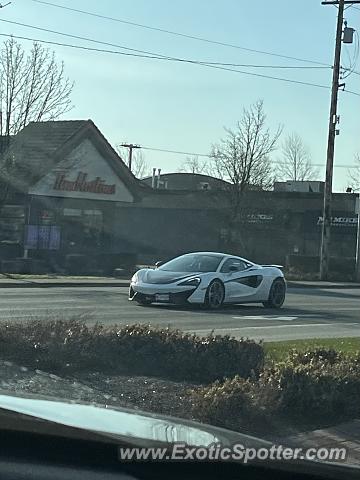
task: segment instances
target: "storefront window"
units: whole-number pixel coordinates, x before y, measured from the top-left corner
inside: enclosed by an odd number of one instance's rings
[[[56,216],[54,211],[52,210],[40,210],[39,215],[38,221],[39,225],[54,225],[56,222]]]
[[[22,243],[25,219],[25,210],[24,206],[20,205],[6,205],[0,208],[0,242],[18,243]]]
[[[78,217],[82,215],[82,211],[81,209],[69,208],[64,208],[63,211],[63,216],[72,217]]]
[[[65,248],[69,248],[73,251],[88,249],[93,249],[101,247],[103,242],[103,214],[101,210],[97,209],[83,209],[65,208],[63,211],[62,226],[63,224],[63,244]]]
[[[83,215],[84,237],[85,246],[92,247],[97,247],[101,246],[102,242],[103,216],[101,210],[84,210]]]

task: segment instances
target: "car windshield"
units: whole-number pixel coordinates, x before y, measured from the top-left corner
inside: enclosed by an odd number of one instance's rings
[[[190,255],[185,255],[171,260],[163,265],[159,267],[160,270],[172,272],[191,272],[195,273],[199,272],[203,273],[210,272],[215,272],[219,266],[220,263],[223,258],[222,256],[201,254],[194,254]]]

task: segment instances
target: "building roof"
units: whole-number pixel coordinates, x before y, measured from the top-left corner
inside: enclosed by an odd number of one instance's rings
[[[176,172],[172,173],[164,173],[160,175],[160,189],[177,190],[203,190],[207,189],[224,190],[230,184],[226,181],[209,175],[187,172]],[[151,186],[152,182],[152,176],[143,178],[141,182]]]
[[[91,120],[71,120],[64,121],[31,122],[12,138],[9,147],[3,154],[3,159],[7,156],[12,158],[17,172],[9,176],[8,180],[17,190],[26,191],[60,162],[74,148],[85,138],[90,138],[94,144],[104,156],[112,168],[133,192],[142,186],[130,171],[117,153]]]
[[[63,146],[74,134],[87,124],[87,121],[77,120],[79,121],[61,121],[31,122],[16,135],[12,140],[7,154],[11,154],[14,158],[17,169],[18,180],[22,180],[27,184],[31,184],[38,180],[43,175],[55,164],[55,154],[59,148]]]

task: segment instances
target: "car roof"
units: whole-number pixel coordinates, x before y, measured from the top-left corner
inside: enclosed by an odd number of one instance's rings
[[[204,251],[200,251],[198,252],[189,252],[186,254],[183,255],[190,255],[194,254],[212,256],[222,256],[225,258],[237,258],[245,261],[250,263],[254,263],[244,258],[237,255],[233,255],[225,253],[217,252],[210,252]]]
[[[194,252],[189,252],[182,255],[195,255],[193,254],[199,255],[216,256],[230,256],[230,255],[219,252],[215,252],[201,251],[198,251]]]

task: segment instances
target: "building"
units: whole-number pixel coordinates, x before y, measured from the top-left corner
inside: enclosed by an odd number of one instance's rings
[[[289,181],[278,182],[274,182],[274,191],[298,192],[311,193],[324,193],[325,182],[319,181],[299,181],[287,180]]]
[[[229,185],[229,183],[221,179],[207,175],[195,173],[187,173],[181,172],[162,174],[154,168],[153,176],[147,177],[141,180],[143,183],[153,188],[169,190],[225,190]]]
[[[126,268],[138,262],[145,263],[168,258],[188,251],[211,250],[220,251],[228,249],[229,228],[227,222],[229,210],[229,195],[226,182],[206,176],[193,174],[166,174],[159,179],[167,182],[167,188],[151,188],[151,179],[137,180],[91,120],[31,123],[7,142],[2,154],[0,210],[0,258],[3,271],[50,271],[76,273],[111,273],[117,267]],[[241,254],[260,263],[285,263],[287,255],[318,256],[321,232],[322,192],[295,191],[252,191],[247,192],[247,202],[241,222],[234,236],[230,253]],[[355,194],[335,194],[333,202],[333,224],[331,246],[333,256],[355,257],[356,233]]]
[[[97,265],[112,265],[122,261],[121,254],[130,255],[136,251],[121,243],[113,227],[115,221],[117,208],[136,202],[139,197],[139,191],[142,187],[91,120],[85,121],[60,121],[31,123],[11,139],[9,147],[3,154],[3,161],[11,160],[11,170],[7,169],[7,178],[2,174],[2,184],[7,186],[7,194],[1,210],[0,250],[3,258],[23,255],[40,260],[48,265],[53,265],[54,269],[71,267],[79,263],[86,263],[90,269],[96,270]],[[91,269],[89,263],[94,264]]]

